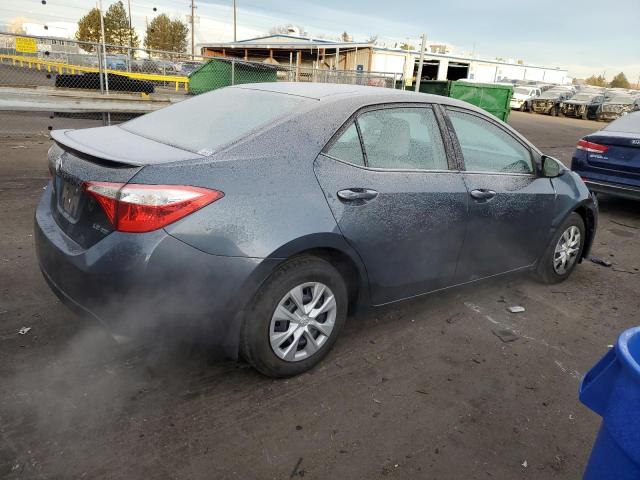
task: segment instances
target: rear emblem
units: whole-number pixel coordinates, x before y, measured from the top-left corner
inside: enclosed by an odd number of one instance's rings
[[[634,145],[640,145],[640,139],[633,139],[632,141],[631,139],[631,144]]]

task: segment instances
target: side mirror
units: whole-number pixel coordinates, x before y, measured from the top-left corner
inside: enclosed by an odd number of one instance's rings
[[[565,170],[561,166],[560,162],[556,159],[546,155],[542,155],[542,172],[544,177],[550,178],[554,178],[559,176],[563,174]]]

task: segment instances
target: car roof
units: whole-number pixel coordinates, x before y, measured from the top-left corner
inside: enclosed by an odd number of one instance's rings
[[[490,115],[485,111],[469,103],[453,98],[405,90],[381,87],[324,83],[300,82],[270,82],[266,83],[242,84],[227,88],[256,90],[304,97],[316,100],[321,104],[328,104],[349,99],[359,103],[360,107],[377,104],[390,103],[432,103],[462,107],[486,115]]]
[[[424,100],[424,94],[406,90],[381,87],[354,85],[323,83],[301,82],[270,82],[266,83],[242,84],[231,88],[236,88],[258,90],[306,97],[319,100],[338,95],[349,95],[350,97],[380,95],[382,96],[395,95],[403,96],[414,100],[419,99]]]

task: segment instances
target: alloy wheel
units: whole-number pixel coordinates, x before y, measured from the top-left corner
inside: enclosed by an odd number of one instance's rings
[[[581,237],[580,230],[575,226],[570,226],[562,235],[559,239],[554,252],[553,263],[554,271],[559,275],[563,275],[570,269],[577,259],[578,254],[581,246]]]
[[[291,362],[301,361],[313,355],[320,350],[329,338],[334,327],[337,310],[337,305],[333,293],[326,284],[318,282],[308,282],[292,288],[279,302],[272,316],[269,331],[269,338],[272,350],[280,359]]]

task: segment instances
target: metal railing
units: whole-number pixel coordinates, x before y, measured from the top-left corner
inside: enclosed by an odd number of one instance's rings
[[[109,109],[107,100],[118,94],[118,109],[108,111],[121,113],[126,110],[126,95],[138,101],[141,96],[149,100],[145,105],[148,111],[164,106],[170,101],[178,101],[186,95],[194,95],[236,84],[264,82],[312,82],[366,85],[393,88],[403,88],[402,73],[370,72],[318,68],[312,63],[279,62],[271,58],[208,57],[185,53],[133,48],[117,45],[106,45],[104,56],[101,44],[49,37],[41,37],[0,33],[0,104],[3,110],[11,110],[12,103],[7,98],[21,97],[20,109],[25,110],[32,98],[45,98],[39,103],[35,99],[32,111],[55,111],[54,115],[76,114],[86,104],[86,111],[95,113],[101,109]],[[57,101],[61,98],[78,97],[71,111],[64,101]],[[139,114],[142,110],[139,100],[131,112]],[[98,97],[100,96],[100,106],[93,105]]]

